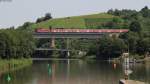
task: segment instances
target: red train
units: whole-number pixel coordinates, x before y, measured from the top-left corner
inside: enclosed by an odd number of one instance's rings
[[[84,33],[88,32],[86,33],[91,32],[95,32],[100,33],[101,32],[108,33],[106,32],[111,33],[111,32],[114,33],[121,33],[130,31],[127,29],[49,29],[43,28],[40,28],[36,29],[36,32],[40,33],[53,32],[86,32]]]

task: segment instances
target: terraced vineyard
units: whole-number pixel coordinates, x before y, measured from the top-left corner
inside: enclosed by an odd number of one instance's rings
[[[85,15],[81,16],[75,16],[62,18],[58,18],[49,20],[35,24],[32,25],[31,28],[49,28],[50,26],[54,28],[97,28],[102,25],[102,24],[107,23],[113,20],[113,18],[120,18],[118,17],[104,13],[102,13],[100,14]]]

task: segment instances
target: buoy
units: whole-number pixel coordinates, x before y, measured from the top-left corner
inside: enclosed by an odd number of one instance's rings
[[[11,78],[9,74],[8,74],[6,79],[8,83],[9,82],[11,81]]]
[[[48,74],[50,77],[51,73],[51,69],[50,64],[47,65],[48,69]]]
[[[50,65],[51,64],[47,64],[48,68]]]

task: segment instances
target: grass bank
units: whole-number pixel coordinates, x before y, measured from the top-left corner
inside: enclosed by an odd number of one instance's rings
[[[10,71],[14,71],[20,69],[21,69],[32,64],[32,60],[30,59],[14,59],[6,60],[0,59],[0,74],[3,73]]]

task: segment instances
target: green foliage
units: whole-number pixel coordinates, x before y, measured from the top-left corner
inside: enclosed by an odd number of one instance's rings
[[[136,48],[137,52],[137,53],[141,54],[139,55],[147,54],[145,53],[150,52],[150,38],[142,38],[144,39],[140,39],[138,42],[137,49]]]
[[[117,16],[122,17],[122,19],[124,19],[129,25],[130,32],[125,34],[121,35],[120,36],[121,39],[125,39],[124,40],[129,47],[129,52],[132,54],[144,55],[149,52],[150,52],[149,48],[150,49],[149,43],[150,41],[149,37],[150,39],[150,10],[146,5],[145,7],[140,10],[141,11],[129,10],[109,10],[108,13],[114,15],[116,15],[117,12],[118,13],[120,14],[117,14]]]
[[[142,31],[145,32],[149,32],[150,34],[150,18],[143,18],[140,22],[142,26]]]
[[[135,21],[131,22],[131,23],[129,27],[130,30],[134,32],[140,32],[142,30],[141,25],[138,21]]]
[[[138,34],[133,32],[129,32],[131,33],[128,33],[128,38],[127,36],[128,43],[127,43],[129,46],[129,51],[132,53],[136,53],[136,49],[138,42],[138,41],[140,38]]]
[[[27,32],[23,30],[7,29],[5,30],[1,30],[0,33],[0,54],[1,58],[5,58],[3,59],[8,58],[6,59],[11,58],[27,58],[31,56],[34,48],[34,42],[33,38],[32,38],[30,33],[27,33]]]
[[[125,9],[121,10],[112,10],[112,9],[107,12],[109,14],[115,15],[121,17],[127,24],[131,24],[132,22],[136,22],[136,21],[141,25],[142,31],[146,31],[149,32],[150,30],[150,23],[149,25],[150,21],[150,9],[146,6],[139,11]]]
[[[150,17],[150,11],[148,7],[146,6],[143,8],[142,8],[140,12],[143,16],[144,17]]]
[[[97,58],[100,59],[106,59],[104,60],[111,58],[109,59],[114,58],[121,56],[122,53],[127,50],[127,46],[122,39],[116,38],[114,39],[109,37],[105,37],[105,38],[100,39],[98,52],[97,53]]]
[[[20,26],[16,29],[21,30],[31,31],[32,30],[30,26],[34,24],[30,22],[26,22],[21,26]]]
[[[44,17],[38,18],[36,21],[36,23],[38,23],[52,19],[52,17],[50,13],[46,13]]]
[[[44,20],[46,21],[47,20],[52,19],[52,17],[50,13],[46,13],[45,16]]]
[[[109,9],[107,13],[110,14],[117,16],[123,16],[121,17],[129,16],[138,12],[134,10],[123,9],[123,10],[114,9],[116,10],[111,9],[110,10]]]
[[[150,50],[150,37],[149,33],[141,32],[140,33],[136,32],[130,32],[125,34],[124,34],[119,37],[123,39],[124,39],[124,40],[129,47],[129,52],[133,54],[137,54],[142,55],[147,54],[145,53],[150,52],[149,48]]]

